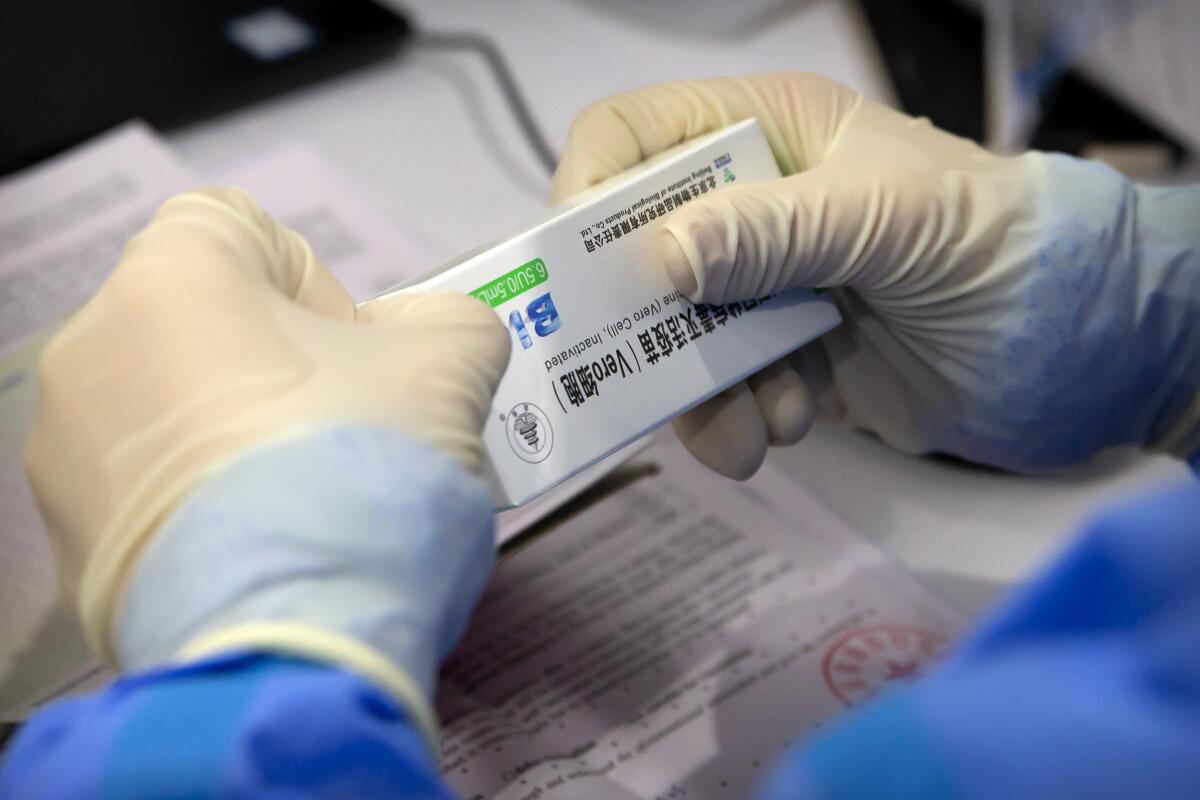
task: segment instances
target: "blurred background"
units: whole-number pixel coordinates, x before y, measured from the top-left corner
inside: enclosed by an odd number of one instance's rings
[[[502,3],[473,0],[209,0],[187,3],[146,0],[11,0],[0,5],[0,557],[0,719],[19,719],[29,705],[102,679],[70,614],[57,607],[53,565],[19,461],[34,408],[33,367],[46,330],[81,304],[115,264],[124,243],[166,196],[200,182],[246,185],[271,212],[303,233],[359,300],[530,221],[543,212],[553,168],[575,114],[597,98],[659,81],[784,70],[817,72],[1003,152],[1035,147],[1101,158],[1137,178],[1154,182],[1197,180],[1200,143],[1200,2],[1185,0],[514,0]],[[803,444],[771,456],[854,528],[875,540],[963,610],[978,614],[1004,585],[1027,575],[1096,502],[1177,474],[1178,466],[1127,452],[1052,478],[1033,480],[901,455],[866,437],[819,425]],[[81,150],[77,146],[134,119],[150,125],[127,125]]]
[[[813,70],[1003,151],[1035,147],[1099,157],[1145,180],[1177,180],[1193,173],[1200,132],[1200,64],[1200,3],[1188,0],[665,0],[514,0],[505,4],[464,0],[378,0],[170,3],[122,0],[99,3],[44,0],[6,3],[0,13],[0,174],[13,172],[133,117],[148,120],[199,173],[211,173],[284,139],[313,146],[353,179],[380,210],[424,235],[437,255],[450,255],[526,220],[543,204],[550,169],[576,111],[593,99],[654,81],[783,69]]]

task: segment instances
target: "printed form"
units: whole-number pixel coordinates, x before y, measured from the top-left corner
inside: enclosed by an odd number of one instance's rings
[[[719,478],[693,461],[667,436],[621,469],[634,479],[617,492],[597,500],[500,564],[462,643],[443,668],[437,705],[443,727],[442,776],[463,798],[652,800],[747,797],[778,756],[834,714],[865,701],[890,681],[909,679],[945,651],[964,627],[963,617],[822,508],[804,489],[767,467],[745,485]]]

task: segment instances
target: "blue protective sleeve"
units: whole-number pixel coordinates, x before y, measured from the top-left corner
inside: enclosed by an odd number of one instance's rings
[[[1189,484],[1132,504],[1099,518],[1049,570],[1006,603],[938,671],[906,688],[895,690],[788,757],[761,792],[761,800],[878,798],[969,799],[1116,798],[1200,798],[1200,486]]]
[[[129,675],[98,694],[57,703],[36,715],[17,736],[0,769],[0,797],[339,797],[448,798],[439,784],[433,755],[407,713],[387,694],[348,671],[314,663],[259,654],[237,654],[165,668],[189,639],[211,627],[280,619],[352,636],[403,670],[430,695],[437,665],[458,639],[493,561],[491,505],[484,485],[440,452],[389,429],[357,425],[324,429],[249,452],[208,479],[163,525],[143,554],[127,591],[118,628],[118,649]]]
[[[351,673],[299,661],[245,654],[226,656],[178,668],[150,671],[121,679],[100,693],[57,703],[35,716],[20,732],[0,768],[0,798],[193,798],[226,797],[449,798],[420,735],[393,700]]]
[[[144,549],[122,601],[114,642],[120,665],[127,671],[162,665],[203,634],[245,623],[297,623],[347,636],[371,647],[412,678],[426,696],[432,696],[437,666],[457,642],[494,563],[493,507],[483,480],[464,471],[453,458],[396,431],[369,425],[340,425],[252,450],[225,466],[189,496],[164,523]]]

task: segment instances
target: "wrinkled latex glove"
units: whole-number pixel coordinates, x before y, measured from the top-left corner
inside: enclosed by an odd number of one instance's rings
[[[790,444],[802,438],[818,405],[910,453],[940,452],[1016,471],[1036,472],[1079,462],[1105,446],[1134,443],[1191,455],[1200,447],[1200,325],[1200,188],[1141,188],[1100,164],[1036,153],[1004,158],[812,74],[782,73],[742,78],[668,83],[613,97],[589,107],[576,120],[553,184],[552,199],[561,200],[678,143],[751,116],[759,119],[786,178],[759,184],[739,185],[691,203],[667,218],[661,240],[664,266],[679,290],[694,301],[716,303],[758,297],[795,287],[832,287],[846,322],[819,341],[677,419],[676,429],[691,452],[707,465],[731,477],[748,477],[761,464],[769,443]]]
[[[452,294],[399,294],[358,308],[298,234],[275,222],[239,189],[206,189],[175,196],[161,207],[148,227],[129,242],[117,267],[98,292],[47,345],[40,365],[38,414],[24,457],[58,563],[63,595],[77,604],[90,642],[112,663],[114,614],[139,555],[164,521],[209,478],[253,450],[333,425],[356,423],[385,427],[444,453],[471,471],[482,459],[481,426],[510,351],[507,333],[489,308],[470,297]]]

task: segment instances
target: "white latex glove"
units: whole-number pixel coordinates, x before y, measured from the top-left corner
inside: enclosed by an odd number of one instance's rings
[[[714,303],[757,297],[796,287],[832,287],[846,322],[819,342],[679,418],[675,428],[694,455],[719,472],[742,479],[757,470],[769,444],[792,444],[808,430],[815,404],[801,373],[818,389],[832,388],[834,411],[906,452],[940,452],[1019,471],[1038,471],[1078,462],[1105,446],[1127,443],[1157,445],[1187,456],[1200,447],[1200,406],[1196,405],[1200,342],[1195,322],[1200,296],[1200,194],[1195,187],[1160,191],[1136,186],[1103,166],[1060,156],[1000,157],[831,82],[802,72],[663,84],[606,99],[586,109],[575,122],[553,184],[552,199],[560,200],[671,146],[745,118],[758,118],[786,177],[769,183],[740,185],[695,201],[667,217],[662,240],[664,266],[680,291],[696,301]]]
[[[140,555],[161,524],[210,477],[250,451],[334,425],[361,423],[388,428],[448,454],[472,471],[482,460],[481,426],[509,354],[509,336],[493,312],[477,300],[457,294],[400,294],[358,308],[301,237],[268,217],[243,191],[209,188],[176,196],[162,206],[149,226],[129,243],[118,266],[94,297],[49,343],[41,360],[39,412],[24,457],[59,566],[63,594],[78,605],[90,642],[112,663],[115,611]],[[341,661],[344,649],[319,636],[290,648]],[[253,649],[253,639],[236,644]],[[387,671],[386,663],[366,670]]]

